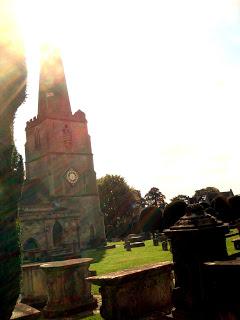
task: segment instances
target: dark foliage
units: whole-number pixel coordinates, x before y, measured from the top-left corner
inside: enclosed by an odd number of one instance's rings
[[[106,232],[107,239],[111,239],[113,237],[123,237],[129,232],[132,219],[136,202],[134,190],[129,187],[124,178],[118,175],[107,175],[97,180],[98,189],[99,193],[101,209],[104,215],[104,220]]]
[[[179,201],[183,201],[187,204],[190,204],[191,200],[189,196],[180,194],[181,195],[176,196],[170,200],[172,201],[170,202]]]
[[[235,221],[239,219],[240,219],[240,197],[239,195],[235,195],[235,196],[229,198],[228,201],[230,207],[231,213],[231,217],[233,221]]]
[[[157,207],[152,206],[145,208],[144,208],[141,212],[139,219],[135,227],[134,233],[145,232],[152,232],[156,230],[162,231],[163,226],[162,225],[162,219],[163,213],[161,209]]]
[[[217,219],[222,221],[225,222],[231,222],[232,220],[232,216],[230,207],[227,199],[223,196],[218,196],[212,201],[211,205],[215,210]]]
[[[205,201],[208,194],[213,194],[217,195],[220,192],[219,189],[218,189],[214,187],[208,187],[204,188],[201,189],[197,190],[196,189],[194,196],[192,198],[193,202],[197,203]]]
[[[16,225],[17,213],[17,202],[20,194],[21,184],[23,178],[22,169],[22,160],[15,150],[13,139],[13,124],[15,112],[25,99],[26,83],[26,70],[24,57],[22,47],[21,38],[18,33],[18,29],[13,19],[14,16],[10,10],[6,10],[6,6],[11,7],[11,1],[5,1],[0,4],[1,19],[0,20],[0,48],[1,52],[0,75],[1,75],[0,82],[0,181],[0,262],[0,320],[6,320],[10,319],[14,307],[20,291],[20,254],[18,233]]]
[[[186,212],[187,205],[184,201],[178,200],[176,201],[174,201],[167,205],[163,213],[163,225],[164,229],[166,229],[174,225]]]

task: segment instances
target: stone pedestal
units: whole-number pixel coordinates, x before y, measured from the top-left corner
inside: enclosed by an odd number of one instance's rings
[[[22,265],[22,271],[21,294],[21,300],[22,302],[32,306],[36,306],[36,307],[45,305],[47,301],[46,284],[45,275],[43,271],[40,267],[40,263],[34,263],[32,264],[28,264]]]
[[[123,320],[138,319],[152,312],[158,311],[167,312],[171,311],[172,278],[171,274],[172,268],[172,263],[168,262],[164,262],[155,264],[142,266],[134,269],[123,270],[118,272],[111,273],[101,276],[92,277],[87,279],[93,283],[100,286],[100,292],[102,296],[102,305],[100,311],[102,317],[107,320]]]
[[[227,226],[213,217],[206,213],[201,205],[193,205],[188,207],[187,214],[182,217],[176,224],[169,229],[165,230],[165,234],[171,239],[175,276],[175,288],[173,292],[173,301],[176,308],[175,315],[177,315],[177,319],[205,319],[206,311],[206,293],[204,288],[203,269],[203,263],[208,261],[223,260],[227,258],[227,253],[225,239],[225,234],[228,230]]]
[[[46,276],[47,289],[48,299],[46,307],[43,310],[44,316],[48,318],[54,318],[65,315],[76,313],[85,310],[92,309],[96,306],[96,302],[91,294],[91,285],[84,279],[89,276],[89,266],[93,259],[87,258],[81,258],[77,259],[53,262],[42,264],[41,267]]]

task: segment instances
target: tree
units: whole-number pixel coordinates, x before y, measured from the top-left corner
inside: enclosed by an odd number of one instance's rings
[[[232,212],[228,201],[225,197],[220,195],[220,196],[215,197],[211,204],[211,205],[215,210],[217,219],[218,219],[224,222],[231,222],[232,218]]]
[[[195,201],[195,202],[199,202],[204,201],[206,200],[207,194],[214,193],[217,195],[220,192],[219,189],[218,189],[214,187],[205,187],[207,188],[203,188],[195,191],[195,193],[193,197]]]
[[[230,197],[228,200],[228,201],[231,211],[231,215],[232,221],[236,221],[236,220],[240,219],[240,196],[238,195],[237,195]]]
[[[107,174],[107,175],[97,180],[98,189],[99,193],[101,209],[104,215],[104,219],[106,231],[107,238],[110,239],[113,237],[125,236],[128,231],[132,220],[134,209],[136,202],[134,192],[134,190],[129,187],[124,178],[118,175],[111,175]]]
[[[147,206],[152,206],[159,207],[165,205],[165,195],[164,195],[160,192],[158,188],[154,187],[149,190],[149,191],[144,197]]]
[[[187,205],[184,201],[180,200],[178,200],[172,202],[165,207],[163,214],[163,228],[166,229],[174,225],[186,212]]]
[[[20,274],[21,270],[20,263],[20,254],[19,239],[16,225],[17,213],[17,202],[20,190],[20,164],[17,159],[13,138],[13,125],[15,113],[18,107],[23,103],[26,93],[26,68],[24,56],[22,39],[18,32],[19,28],[13,20],[14,14],[11,10],[11,0],[0,2],[1,21],[0,22],[0,45],[1,55],[0,72],[1,76],[0,85],[0,184],[0,227],[1,231],[0,242],[1,266],[0,279],[0,320],[9,320],[20,292]]]
[[[162,231],[162,219],[163,213],[161,209],[157,207],[150,206],[145,208],[141,211],[141,213],[138,222],[135,229],[135,232],[152,232],[156,230]]]
[[[146,206],[146,202],[145,198],[142,197],[141,194],[140,190],[133,190],[133,192],[135,195],[136,202],[136,206],[139,208],[145,208]]]
[[[190,204],[190,197],[186,195],[181,195],[181,194],[177,196],[175,196],[175,197],[171,199],[171,202],[179,201],[183,201],[187,204]]]
[[[12,172],[10,180],[9,178],[9,183],[11,183],[14,190],[14,191],[13,195],[15,199],[14,200],[18,202],[20,198],[21,194],[22,185],[24,180],[24,169],[22,156],[18,153],[14,145],[13,148],[11,165],[12,169],[11,172]]]

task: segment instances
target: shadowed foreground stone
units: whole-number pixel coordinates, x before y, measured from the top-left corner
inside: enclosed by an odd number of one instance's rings
[[[230,320],[240,319],[240,301],[239,297],[240,277],[240,259],[232,260],[218,261],[208,262],[204,263],[204,281],[205,289],[207,293],[206,299],[209,307],[223,317],[220,319],[232,319]],[[228,314],[229,318],[222,316]]]
[[[170,237],[173,256],[175,279],[175,287],[173,291],[173,302],[176,309],[173,313],[177,319],[189,319],[198,320],[209,319],[208,314],[208,309],[206,309],[206,293],[203,284],[204,277],[203,270],[203,263],[218,260],[224,260],[228,258],[225,237],[225,233],[228,232],[228,226],[219,221],[214,217],[206,213],[201,205],[195,204],[187,207],[187,213],[172,226],[164,231],[169,239]],[[211,320],[215,318],[210,318]]]
[[[11,320],[18,320],[16,319],[23,320],[28,320],[39,319],[41,312],[38,310],[25,304],[20,303],[16,304],[16,305],[12,315]]]
[[[168,313],[171,308],[172,278],[171,272],[172,270],[172,263],[168,262],[164,262],[160,263],[147,265],[133,269],[125,270],[104,275],[86,278],[87,280],[101,287],[100,292],[102,296],[102,304],[100,311],[102,317],[107,320],[139,319],[139,318],[156,310]]]
[[[45,305],[47,300],[46,283],[45,275],[43,271],[40,267],[40,263],[31,263],[33,264],[28,264],[22,265],[22,275],[21,296],[22,296],[21,301],[22,302],[32,306],[38,307],[39,306],[43,306]]]
[[[43,313],[46,318],[55,318],[79,312],[85,310],[93,309],[96,305],[96,301],[91,294],[91,285],[84,279],[89,276],[89,266],[93,259],[89,258],[76,259],[53,262],[42,264],[41,267],[45,273],[46,277],[48,299],[47,304],[43,310]]]

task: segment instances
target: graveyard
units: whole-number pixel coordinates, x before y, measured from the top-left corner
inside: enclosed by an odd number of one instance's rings
[[[237,320],[240,316],[240,305],[237,297],[240,269],[239,207],[240,197],[231,191],[221,193],[217,188],[209,187],[197,190],[193,197],[182,195],[169,203],[165,202],[165,197],[158,188],[152,187],[143,199],[140,192],[129,187],[121,176],[107,175],[97,181],[92,158],[91,142],[85,113],[80,110],[72,113],[62,60],[59,50],[47,47],[48,59],[42,60],[39,83],[38,115],[28,121],[26,125],[26,174],[18,206],[21,248],[21,283],[19,299],[11,319],[81,319],[130,320],[134,319],[217,320]],[[113,190],[118,190],[119,194],[114,194]],[[231,287],[235,280],[237,286]]]
[[[27,1],[3,0],[1,4],[0,37],[2,56],[0,66],[0,256],[0,320],[170,320],[240,320],[240,195],[234,194],[239,184],[239,167],[240,155],[231,137],[239,136],[238,123],[239,96],[235,71],[239,74],[237,56],[225,47],[234,48],[233,40],[220,43],[220,33],[226,37],[229,29],[240,32],[236,11],[219,4],[195,9],[188,4],[175,10],[156,4],[147,5],[145,1],[127,1],[117,5],[97,1],[87,9],[81,2],[37,1],[32,5]],[[25,127],[25,142],[22,135],[16,124],[19,120]],[[18,109],[24,107],[26,119],[19,117]],[[24,157],[20,154],[16,141],[19,137]],[[219,111],[227,106],[229,111],[222,115]],[[214,131],[214,141],[208,138]],[[215,22],[216,8],[220,9]]]
[[[146,314],[142,314],[142,310],[137,302],[137,308],[141,315],[136,317],[137,313],[133,308],[134,316],[118,316],[116,319],[165,319],[163,310],[170,312],[172,306],[172,302],[168,305],[169,301],[172,301],[172,292],[174,285],[174,277],[172,273],[172,256],[170,245],[166,248],[160,240],[157,244],[153,239],[143,241],[145,245],[140,247],[134,247],[129,250],[126,247],[124,241],[109,243],[108,249],[101,248],[89,249],[83,251],[81,260],[89,260],[91,264],[89,268],[90,272],[90,280],[92,277],[91,293],[95,299],[96,303],[87,310],[68,314],[67,319],[71,320],[86,319],[115,319],[115,314],[109,317],[109,307],[107,310],[107,315],[102,317],[99,312],[102,301],[101,295],[103,294],[102,289],[99,293],[99,285],[101,286],[102,282],[117,281],[113,286],[118,286],[119,281],[123,282],[122,287],[128,288],[129,281],[135,283],[134,288],[131,288],[130,293],[134,290],[135,300],[136,298],[138,289],[135,285],[137,283],[142,289],[139,297],[144,301],[143,305],[146,306],[148,299],[144,295],[143,290],[149,290],[144,288],[148,288],[149,283],[149,279],[153,279],[152,272],[157,278],[157,284],[152,280],[150,280],[150,291],[153,298],[155,293],[159,297],[159,291],[165,294],[165,298],[161,294],[155,312],[150,308]],[[231,229],[226,238],[226,246],[228,256],[237,255],[239,251],[234,247],[234,240],[239,238],[237,229]],[[42,317],[38,314],[36,318],[43,319],[54,318],[43,312]],[[128,300],[128,290],[123,296]],[[111,302],[111,297],[115,295],[113,294],[106,300]],[[161,303],[167,299],[167,306]],[[124,303],[130,306],[132,304],[128,301]],[[62,263],[69,262],[75,260],[68,260]],[[156,312],[159,309],[161,313]],[[225,317],[224,319],[233,319]],[[146,280],[146,285],[143,284]],[[130,280],[132,276],[133,280]],[[111,303],[114,304],[113,300]]]

